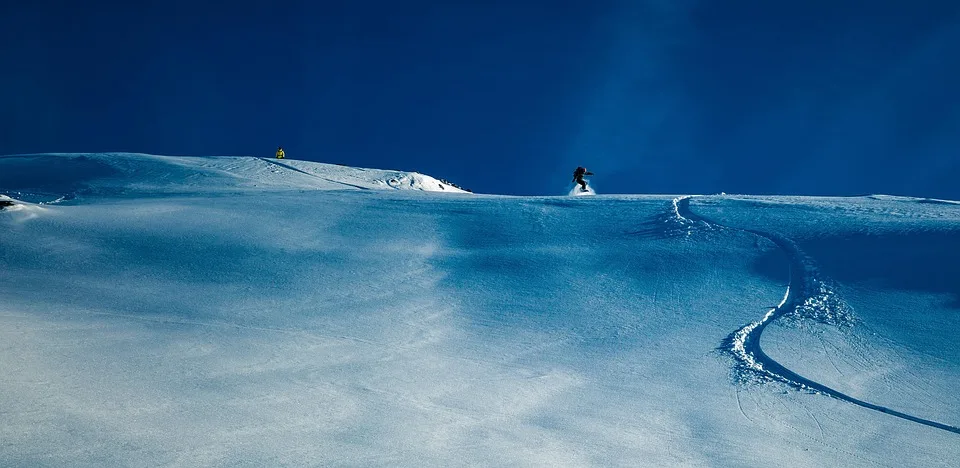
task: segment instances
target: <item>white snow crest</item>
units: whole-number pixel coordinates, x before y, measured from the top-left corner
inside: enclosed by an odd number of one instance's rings
[[[855,317],[852,309],[826,281],[814,277],[809,279],[811,284],[803,302],[784,316],[785,322],[796,324],[805,319],[813,320],[819,323],[841,327],[848,327],[855,324]]]
[[[690,198],[690,196],[683,196],[672,199],[672,212],[675,220],[683,224],[687,224],[689,221],[682,215],[680,213],[679,203],[682,201]]]
[[[770,309],[763,318],[758,321],[751,323],[736,331],[733,336],[732,351],[743,367],[770,378],[777,378],[776,375],[764,369],[761,363],[757,362],[753,354],[746,349],[746,343],[751,334],[756,328],[769,322],[774,318],[777,312],[785,306],[790,296],[790,288],[788,285],[784,296],[780,303],[775,307]]]
[[[14,220],[18,222],[21,222],[36,218],[46,209],[39,205],[27,203],[17,200],[5,195],[0,195],[0,212],[7,213],[16,213]]]
[[[575,185],[568,191],[568,196],[586,196],[597,195],[593,188],[589,185],[587,185],[587,191],[582,190],[579,185]]]
[[[407,173],[401,172],[397,172],[378,182],[394,189],[401,190],[416,190],[434,192],[468,193],[466,191],[440,181],[430,176],[414,172]]]
[[[709,223],[695,216],[690,217],[685,216],[683,212],[687,212],[692,215],[688,208],[689,201],[695,196],[689,195],[685,195],[674,198],[671,203],[671,210],[662,221],[670,226],[670,230],[676,233],[682,233],[689,237],[696,231],[704,231],[723,230],[722,226]]]
[[[813,320],[819,323],[840,327],[847,327],[855,324],[855,318],[853,310],[836,291],[833,281],[822,276],[815,261],[804,252],[793,240],[780,235],[768,234],[777,238],[781,245],[787,247],[788,252],[802,267],[804,272],[803,289],[800,296],[803,300],[794,308],[783,315],[785,322],[797,325],[801,321],[806,319]]]

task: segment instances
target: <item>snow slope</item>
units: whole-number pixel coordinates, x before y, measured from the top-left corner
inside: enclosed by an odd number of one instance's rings
[[[0,174],[0,192],[38,202],[56,202],[81,196],[99,196],[122,197],[164,194],[181,194],[221,192],[285,190],[353,190],[386,189],[465,193],[460,189],[420,173],[346,167],[338,165],[286,159],[239,157],[176,157],[121,153],[102,154],[49,154],[5,156]]]
[[[879,196],[842,199],[793,197],[667,196],[512,197],[424,192],[442,182],[417,174],[254,158],[187,158],[112,154],[0,157],[0,216],[0,466],[88,465],[617,466],[957,466],[960,451],[960,400],[955,389],[960,377],[960,206],[952,202]]]

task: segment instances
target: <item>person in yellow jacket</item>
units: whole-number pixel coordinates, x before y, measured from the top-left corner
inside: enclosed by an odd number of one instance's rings
[[[278,147],[277,151],[276,152],[276,158],[279,159],[284,159],[285,155],[284,151],[282,147]]]

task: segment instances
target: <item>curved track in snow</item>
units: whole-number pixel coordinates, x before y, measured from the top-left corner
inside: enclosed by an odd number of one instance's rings
[[[795,310],[813,297],[812,293],[822,282],[817,278],[816,269],[812,262],[792,240],[777,234],[754,230],[729,227],[712,221],[693,212],[690,207],[691,196],[677,198],[673,202],[673,209],[678,221],[686,225],[699,224],[718,229],[727,229],[747,232],[766,239],[777,245],[788,257],[790,264],[790,280],[784,297],[780,304],[770,310],[759,320],[751,323],[734,332],[724,342],[724,347],[737,358],[739,367],[781,382],[798,389],[819,393],[866,408],[906,420],[938,429],[960,434],[960,428],[907,414],[889,408],[864,401],[804,377],[788,369],[766,354],[761,347],[761,336],[766,326],[778,318]]]
[[[261,157],[259,159],[267,163],[271,164],[306,175],[329,182],[343,185],[363,190],[369,190],[369,188],[340,181],[328,178],[302,170],[290,165],[273,160]]]

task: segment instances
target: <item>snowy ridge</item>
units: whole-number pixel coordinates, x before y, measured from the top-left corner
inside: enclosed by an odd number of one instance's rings
[[[887,195],[874,194],[869,196],[869,198],[877,200],[888,201],[902,201],[919,203],[930,204],[956,205],[960,205],[960,201],[931,198],[922,198]]]
[[[140,194],[233,192],[241,190],[401,190],[467,194],[464,190],[429,176],[410,172],[359,168],[300,160],[225,156],[211,157],[162,156],[128,153],[42,154],[0,156],[0,190],[19,199],[36,203],[55,203],[71,200],[79,196],[110,196]]]
[[[464,190],[430,176],[414,172],[395,171],[353,167],[330,164],[285,159],[281,160],[260,158],[265,162],[326,181],[339,184],[346,188],[366,190],[374,189],[387,190],[409,190],[433,192],[468,193]]]
[[[724,341],[724,345],[737,360],[738,380],[742,381],[771,379],[781,382],[798,389],[822,394],[866,408],[896,417],[960,435],[960,428],[911,415],[861,400],[806,378],[786,368],[763,351],[760,341],[764,328],[775,320],[789,314],[835,325],[848,325],[853,322],[849,312],[825,281],[819,278],[814,263],[791,240],[775,234],[754,230],[742,230],[767,239],[774,243],[785,252],[790,260],[790,283],[780,304],[766,313],[762,319],[751,323],[734,332]],[[677,216],[691,222],[696,221],[719,227],[734,229],[713,222],[693,212],[690,207],[691,196],[674,199]],[[801,291],[797,295],[792,291]]]

